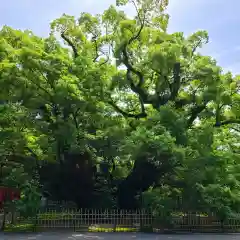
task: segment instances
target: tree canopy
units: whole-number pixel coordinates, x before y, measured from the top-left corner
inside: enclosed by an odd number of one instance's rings
[[[150,206],[156,209],[179,209],[199,211],[212,211],[222,216],[239,211],[240,177],[238,170],[240,166],[239,144],[240,104],[240,75],[235,76],[229,72],[225,73],[213,58],[199,53],[199,49],[208,42],[208,33],[200,30],[187,37],[181,32],[171,33],[167,31],[169,16],[166,12],[168,0],[116,0],[116,6],[111,6],[101,14],[97,15],[82,12],[78,18],[65,14],[51,23],[51,31],[48,37],[44,38],[35,35],[30,30],[22,31],[5,26],[0,30],[0,136],[1,166],[9,171],[14,168],[11,164],[21,164],[23,171],[21,179],[35,178],[35,173],[39,174],[43,192],[47,191],[52,199],[75,201],[79,207],[117,207],[128,209]],[[129,17],[121,9],[121,5],[131,4],[136,10],[135,17]],[[2,173],[2,184],[10,184]]]

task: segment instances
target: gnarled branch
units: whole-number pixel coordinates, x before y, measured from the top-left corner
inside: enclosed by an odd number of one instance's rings
[[[147,117],[147,115],[144,108],[140,107],[142,108],[142,112],[138,114],[134,114],[128,113],[119,108],[113,101],[108,101],[108,102],[117,112],[121,114],[125,117],[129,118],[133,118],[138,119]]]
[[[201,112],[206,109],[206,105],[208,104],[202,104],[204,105],[196,106],[193,108],[192,108],[190,116],[187,122],[187,126],[190,127],[196,119]]]
[[[133,67],[134,66],[130,63],[127,51],[127,46],[126,44],[123,48],[122,52],[123,54],[123,62],[124,64],[127,68],[127,78],[131,73],[131,72],[135,74],[138,78],[139,80],[137,85],[135,86],[134,84],[134,89],[132,89],[134,92],[139,91],[144,82],[144,77],[142,73]],[[132,81],[132,79],[127,79],[130,80],[130,83],[134,83]]]
[[[78,52],[76,47],[72,42],[64,33],[63,31],[61,34],[61,36],[68,44],[72,49],[74,54],[74,56],[76,59],[79,55],[78,54]]]

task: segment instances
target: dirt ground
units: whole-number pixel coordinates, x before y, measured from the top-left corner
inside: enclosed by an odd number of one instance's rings
[[[240,234],[225,234],[220,235],[210,234],[196,234],[168,235],[152,234],[130,233],[98,233],[100,234],[94,233],[79,234],[77,233],[39,233],[35,234],[0,234],[0,240],[82,240],[86,239],[91,240],[132,240],[136,239],[136,240],[140,239],[145,240],[236,240],[240,239]]]

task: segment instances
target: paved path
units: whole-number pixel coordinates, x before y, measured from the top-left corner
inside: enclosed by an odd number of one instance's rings
[[[209,234],[197,234],[191,235],[193,234],[183,235],[171,235],[149,234],[144,234],[126,233],[128,234],[120,233],[102,233],[96,234],[92,233],[82,234],[72,233],[74,234],[64,233],[44,233],[40,234],[0,234],[0,240],[135,240],[133,239],[140,240],[196,240],[240,240],[240,234],[219,235]]]

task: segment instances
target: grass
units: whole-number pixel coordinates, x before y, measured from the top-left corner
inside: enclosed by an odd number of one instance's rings
[[[134,232],[138,230],[135,228],[120,227],[112,228],[96,227],[89,227],[88,230],[90,232]]]
[[[34,225],[35,224],[16,224],[18,225],[7,224],[4,231],[7,232],[12,232],[10,233],[19,232],[32,232],[36,229]],[[95,227],[91,226],[89,227],[88,228],[88,232],[134,232],[138,229],[134,228],[120,227],[113,228]]]
[[[35,227],[34,228],[34,224],[19,224],[15,225],[10,224],[6,225],[6,226],[4,231],[7,232],[33,232]]]

